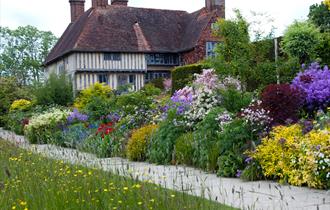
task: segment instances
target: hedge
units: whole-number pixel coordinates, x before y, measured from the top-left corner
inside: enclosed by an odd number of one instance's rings
[[[193,65],[189,65],[178,67],[172,70],[172,93],[176,92],[175,91],[180,89],[184,87],[193,81],[194,77],[194,74],[198,74],[202,72],[203,69],[207,69],[211,67],[206,64],[191,64]]]

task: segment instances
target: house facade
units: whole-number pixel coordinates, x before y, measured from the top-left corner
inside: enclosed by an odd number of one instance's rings
[[[92,7],[85,11],[85,0],[69,0],[71,8],[71,22],[44,62],[46,74],[66,72],[72,80],[76,91],[82,90],[97,82],[104,83],[115,89],[121,86],[129,84],[136,90],[141,89],[147,81],[162,77],[170,77],[170,72],[174,67],[198,62],[209,56],[213,56],[215,44],[219,41],[212,34],[212,26],[219,18],[225,18],[225,0],[205,0],[205,7],[193,13],[182,11],[128,7],[128,0],[111,0],[110,6],[107,0],[92,0]]]

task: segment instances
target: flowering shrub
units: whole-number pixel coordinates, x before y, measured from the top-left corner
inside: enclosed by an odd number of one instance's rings
[[[74,103],[74,107],[80,110],[84,109],[88,103],[90,103],[95,97],[99,97],[103,99],[109,98],[111,95],[112,91],[110,87],[102,84],[100,83],[95,83],[95,84],[88,88],[82,91],[78,97],[76,99]]]
[[[272,124],[284,124],[290,121],[294,122],[298,121],[299,112],[303,105],[304,96],[302,92],[298,89],[294,88],[287,84],[282,84],[280,85],[268,85],[262,93],[261,96],[262,105],[263,109],[269,111],[268,116],[273,119]]]
[[[204,69],[202,73],[200,74],[195,74],[196,79],[195,80],[193,84],[197,87],[197,91],[199,90],[203,90],[204,92],[211,93],[216,89],[219,87],[219,81],[218,77],[213,69]]]
[[[322,69],[318,63],[313,63],[303,72],[299,72],[292,82],[292,86],[300,89],[305,92],[306,97],[305,101],[307,108],[311,111],[319,109],[323,109],[330,105],[330,71],[327,66]]]
[[[225,111],[223,112],[218,114],[217,119],[216,117],[216,121],[219,123],[220,131],[221,132],[222,132],[224,128],[224,126],[232,122],[233,119],[232,114],[228,113],[230,112]]]
[[[253,132],[261,132],[268,131],[270,127],[272,120],[269,116],[270,111],[266,110],[262,107],[262,101],[258,100],[257,101],[253,101],[247,108],[243,109],[241,115],[250,125],[253,129]]]
[[[233,77],[229,76],[226,77],[222,80],[220,85],[219,88],[222,89],[234,89],[238,91],[242,91],[243,89],[243,87],[241,81]]]
[[[25,134],[30,142],[31,143],[36,143],[40,144],[49,142],[50,140],[51,135],[54,129],[58,128],[60,125],[65,123],[70,113],[68,110],[63,110],[56,108],[52,108],[45,112],[46,113],[36,115],[32,117],[29,121],[29,124],[25,126]]]
[[[148,125],[133,131],[131,137],[128,141],[127,148],[127,157],[131,160],[138,161],[142,161],[146,159],[147,148],[151,135],[155,132],[158,127],[157,125]]]
[[[10,112],[17,111],[24,111],[30,109],[32,105],[31,101],[24,99],[18,99],[20,100],[16,100],[11,104],[10,108]]]
[[[287,182],[290,184],[300,186],[305,185],[316,188],[329,188],[330,186],[330,135],[330,129],[320,130],[314,130],[304,135],[301,126],[297,124],[288,127],[280,126],[274,128],[270,136],[263,139],[262,144],[257,147],[256,151],[252,153],[252,157],[257,160],[260,164],[266,177],[273,177],[278,178],[282,182]]]
[[[74,112],[71,112],[67,118],[68,123],[73,124],[71,123],[78,122],[87,122],[89,117],[88,116],[88,115],[83,114],[78,111],[79,110],[75,108],[73,111]]]
[[[172,87],[172,79],[165,79],[163,82],[164,87],[165,91],[170,91]]]

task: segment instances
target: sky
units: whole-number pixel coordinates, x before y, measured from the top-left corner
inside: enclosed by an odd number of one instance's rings
[[[70,9],[69,0],[0,0],[0,26],[6,26],[12,29],[16,28],[19,26],[31,25],[36,26],[39,30],[52,31],[58,38],[63,33],[70,21]],[[233,18],[233,9],[239,9],[248,21],[252,21],[253,17],[251,11],[265,14],[262,19],[260,27],[265,29],[265,31],[269,31],[271,25],[275,27],[276,36],[282,35],[285,28],[295,20],[306,20],[310,5],[321,2],[321,0],[237,0],[226,0],[226,12],[227,18]],[[166,9],[183,10],[190,12],[196,11],[204,6],[206,0],[129,0],[129,6]],[[85,9],[86,11],[91,5],[91,0],[86,0]],[[271,24],[267,21],[271,19]]]

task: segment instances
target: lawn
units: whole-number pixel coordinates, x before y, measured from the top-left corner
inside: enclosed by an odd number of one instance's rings
[[[233,208],[182,193],[164,189],[156,185],[149,183],[135,181],[127,178],[114,175],[100,170],[90,169],[84,167],[67,164],[62,161],[51,160],[24,150],[18,148],[0,139],[0,206],[2,210],[11,209],[35,210],[44,209],[61,209],[59,210],[72,209],[127,209],[131,210],[138,209],[155,209],[159,210],[164,209],[190,209],[221,209],[228,210]]]

